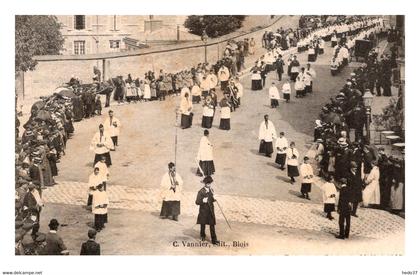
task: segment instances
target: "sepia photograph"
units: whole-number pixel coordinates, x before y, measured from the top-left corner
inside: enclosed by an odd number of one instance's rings
[[[294,255],[356,255],[405,256],[405,15],[316,15],[15,15],[15,255]],[[13,246],[12,242],[1,245]]]

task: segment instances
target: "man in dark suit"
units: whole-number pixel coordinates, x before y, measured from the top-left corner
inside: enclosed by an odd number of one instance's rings
[[[49,225],[50,230],[46,237],[46,244],[44,248],[43,255],[68,255],[69,253],[62,239],[57,233],[57,232],[59,225],[58,221],[55,219],[51,219]]]
[[[358,217],[356,213],[358,205],[362,200],[362,196],[363,182],[360,176],[360,173],[357,172],[357,165],[355,162],[351,162],[350,165],[350,172],[348,175],[348,188],[350,189],[352,206],[352,210],[351,215],[355,217]]]
[[[339,214],[339,235],[335,238],[342,239],[349,238],[350,226],[351,217],[352,209],[352,195],[351,190],[347,184],[347,180],[343,177],[340,181],[340,192],[338,205],[337,210]]]
[[[80,255],[100,255],[100,246],[95,240],[97,232],[93,229],[89,229],[88,234],[89,240],[88,240],[82,244],[81,249]]]
[[[210,176],[206,176],[202,182],[206,185],[198,191],[195,204],[200,206],[199,209],[199,214],[197,220],[197,224],[200,224],[201,228],[200,229],[200,236],[202,241],[204,241],[206,236],[205,233],[205,226],[209,224],[212,243],[216,245],[221,243],[217,239],[215,229],[216,221],[214,211],[214,204],[215,200],[213,191],[210,186],[213,180]]]
[[[282,60],[282,56],[280,55],[277,59],[275,64],[277,73],[278,75],[278,80],[281,81],[282,79],[282,75],[284,71],[284,61]]]

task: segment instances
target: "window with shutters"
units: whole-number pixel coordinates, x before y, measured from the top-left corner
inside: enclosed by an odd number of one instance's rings
[[[85,16],[83,15],[75,15],[74,18],[74,28],[77,30],[82,30],[86,28],[86,23]]]
[[[74,41],[74,54],[77,55],[84,55],[85,53],[85,41],[81,41],[82,40],[78,41]]]
[[[110,48],[113,49],[119,49],[120,47],[120,40],[110,40]]]

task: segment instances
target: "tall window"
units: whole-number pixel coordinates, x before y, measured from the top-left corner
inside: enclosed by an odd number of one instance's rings
[[[110,48],[113,49],[119,49],[120,47],[120,40],[110,40]]]
[[[81,41],[82,40],[78,41],[74,41],[74,54],[79,55],[84,55],[85,53],[85,41]]]
[[[74,28],[77,30],[82,30],[86,28],[85,23],[85,16],[83,15],[75,15],[74,18]]]

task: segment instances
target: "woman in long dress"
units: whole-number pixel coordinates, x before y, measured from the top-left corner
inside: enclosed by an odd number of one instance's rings
[[[145,101],[150,101],[151,99],[151,91],[149,83],[146,79],[145,81],[144,86],[144,97],[143,97]]]
[[[362,193],[363,197],[363,205],[366,207],[373,204],[374,205],[379,205],[380,203],[380,189],[379,182],[380,174],[378,166],[376,161],[372,162],[372,168],[365,181],[366,186]]]

